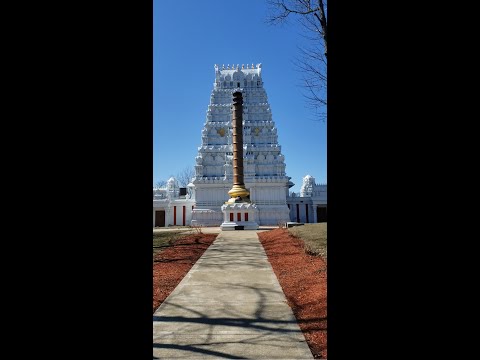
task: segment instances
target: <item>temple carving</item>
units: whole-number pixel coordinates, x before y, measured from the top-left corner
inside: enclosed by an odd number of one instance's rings
[[[275,225],[289,221],[289,210],[286,201],[289,187],[294,186],[286,174],[285,158],[278,143],[278,136],[262,78],[262,64],[248,66],[238,65],[230,67],[228,63],[227,67],[215,65],[215,80],[208,107],[195,167],[195,177],[191,184],[195,189],[195,198],[196,204],[192,214],[192,223],[205,226],[213,225],[218,226],[222,223],[222,213],[220,208],[229,198],[227,193],[231,186],[233,178],[232,117],[232,93],[240,91],[243,98],[243,179],[250,194],[250,201],[258,207],[258,225]],[[213,211],[205,213],[207,209]]]

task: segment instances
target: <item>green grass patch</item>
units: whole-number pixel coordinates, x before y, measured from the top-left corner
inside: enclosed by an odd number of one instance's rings
[[[160,232],[153,233],[153,255],[159,253],[165,249],[165,248],[169,247],[174,244],[176,240],[186,235],[184,231],[166,231]]]
[[[317,256],[321,256],[327,259],[327,223],[318,223],[314,224],[306,224],[302,226],[298,226],[287,229],[292,235],[304,241],[305,247],[305,251],[309,254]]]

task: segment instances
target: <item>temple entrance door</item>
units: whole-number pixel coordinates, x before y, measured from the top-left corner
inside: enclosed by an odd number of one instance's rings
[[[317,207],[317,223],[323,222],[327,222],[327,208],[325,207]]]
[[[155,212],[155,226],[158,227],[165,227],[165,212],[164,210],[160,210]]]

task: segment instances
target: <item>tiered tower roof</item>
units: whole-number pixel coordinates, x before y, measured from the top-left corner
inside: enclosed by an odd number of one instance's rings
[[[281,148],[278,142],[277,129],[273,120],[271,111],[266,92],[263,86],[261,64],[243,65],[215,65],[215,81],[207,110],[206,119],[202,133],[202,141],[196,161],[196,178],[194,183],[208,182],[231,181],[232,171],[231,167],[232,159],[232,129],[231,125],[232,109],[232,92],[241,91],[243,96],[244,152],[245,181],[283,181],[288,182],[289,178],[285,174],[285,159],[281,152]]]

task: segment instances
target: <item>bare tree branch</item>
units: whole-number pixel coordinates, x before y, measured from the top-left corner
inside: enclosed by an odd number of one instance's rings
[[[154,187],[158,188],[162,188],[166,186],[167,182],[164,180],[161,180],[157,181],[154,185]]]
[[[316,12],[315,15],[319,21],[321,25],[321,27],[323,31],[322,36],[323,36],[325,51],[325,57],[327,57],[327,20],[325,14],[323,0],[318,0],[318,5],[319,16]]]
[[[177,173],[176,177],[175,177],[178,182],[180,187],[187,187],[193,177],[195,177],[195,171],[193,166],[187,166],[182,170]]]
[[[305,30],[301,35],[312,45],[307,47],[299,47],[300,57],[296,60],[295,65],[299,71],[303,74],[302,83],[302,87],[307,91],[303,94],[307,101],[308,106],[313,108],[322,121],[326,119],[326,113],[327,95],[326,91],[327,77],[327,21],[326,12],[327,2],[324,0],[266,0],[270,8],[270,14],[266,22],[273,24],[277,24],[285,22],[290,18],[295,18]]]

